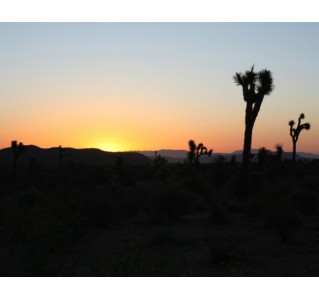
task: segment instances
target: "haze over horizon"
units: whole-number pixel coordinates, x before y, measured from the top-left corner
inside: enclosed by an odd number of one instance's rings
[[[58,146],[80,148],[98,148],[108,151],[126,151],[170,149],[187,149],[188,139],[202,142],[216,153],[241,150],[243,145],[245,102],[242,97],[242,89],[234,84],[232,77],[236,72],[243,72],[254,64],[257,71],[266,68],[272,71],[276,88],[271,95],[265,97],[254,128],[252,148],[265,147],[273,151],[275,143],[282,143],[286,152],[290,152],[292,147],[288,124],[291,119],[296,121],[300,113],[305,113],[305,121],[311,123],[311,130],[302,133],[297,150],[303,152],[319,153],[318,126],[319,103],[318,99],[319,87],[316,83],[319,73],[319,66],[317,50],[319,45],[319,24],[315,23],[1,23],[0,28],[0,60],[1,64],[0,77],[2,122],[0,140],[0,148],[7,148],[12,140],[47,148]]]

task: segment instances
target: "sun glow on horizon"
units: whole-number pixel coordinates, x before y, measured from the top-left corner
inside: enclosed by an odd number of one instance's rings
[[[118,152],[125,151],[120,143],[113,141],[104,141],[106,142],[97,143],[96,146],[98,149],[109,152]]]

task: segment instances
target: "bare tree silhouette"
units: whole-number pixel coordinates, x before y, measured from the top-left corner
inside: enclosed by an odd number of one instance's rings
[[[273,79],[271,71],[264,69],[257,73],[254,70],[254,66],[252,66],[250,70],[246,70],[244,74],[240,73],[236,73],[233,77],[236,84],[242,86],[243,92],[243,98],[246,103],[245,124],[244,144],[243,149],[242,180],[243,187],[246,188],[248,183],[248,179],[250,162],[250,155],[252,139],[253,128],[265,95],[270,95],[274,88]]]
[[[310,123],[305,123],[301,124],[301,120],[305,118],[305,114],[301,113],[298,119],[298,124],[296,128],[294,128],[292,127],[296,124],[295,123],[292,119],[288,124],[290,127],[290,136],[292,137],[293,147],[293,154],[292,161],[295,162],[296,158],[296,145],[299,138],[299,136],[300,132],[304,129],[309,130],[310,128]]]
[[[26,147],[20,141],[19,145],[17,141],[12,141],[11,144],[11,148],[13,152],[13,163],[12,176],[12,180],[13,184],[15,182],[16,172],[17,162],[20,155],[26,151]]]

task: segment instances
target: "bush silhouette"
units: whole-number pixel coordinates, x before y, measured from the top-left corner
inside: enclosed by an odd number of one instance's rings
[[[165,164],[166,162],[167,164],[167,159],[166,159],[159,154],[158,155],[156,150],[155,152],[155,156],[154,163],[155,166],[161,166]]]
[[[19,145],[17,141],[12,141],[11,143],[11,147],[13,154],[13,162],[12,177],[12,181],[14,184],[16,175],[16,170],[18,159],[22,153],[23,153],[26,151],[26,147],[20,141]]]
[[[303,129],[309,130],[310,128],[310,123],[305,123],[301,124],[301,120],[305,118],[305,114],[301,113],[298,119],[298,123],[296,128],[292,128],[295,124],[294,120],[291,120],[288,124],[290,127],[290,136],[292,137],[293,149],[293,154],[292,161],[295,162],[296,158],[296,145],[300,134]]]
[[[261,169],[262,167],[263,169],[263,167],[269,156],[270,152],[269,150],[264,147],[261,147],[259,150],[257,155],[258,163]]]
[[[236,73],[233,77],[236,84],[242,86],[243,92],[243,98],[246,103],[245,124],[244,145],[243,150],[242,181],[243,187],[246,188],[248,183],[249,169],[250,161],[250,157],[252,138],[253,128],[265,95],[270,95],[274,88],[272,75],[271,71],[266,69],[262,70],[258,73],[254,72],[254,66],[252,66],[250,70],[247,70],[244,74],[240,73]]]
[[[280,164],[282,161],[282,156],[284,151],[283,148],[282,144],[277,143],[275,146],[276,152],[276,159]]]
[[[58,147],[59,155],[59,171],[61,174],[62,168],[63,159],[71,155],[66,153],[65,154],[65,150],[61,145]]]

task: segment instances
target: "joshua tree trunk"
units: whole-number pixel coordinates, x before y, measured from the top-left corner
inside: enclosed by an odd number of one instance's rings
[[[293,163],[295,163],[296,157],[296,142],[293,142],[293,158],[292,159]]]
[[[247,185],[248,181],[248,177],[250,165],[250,155],[251,149],[252,137],[253,127],[251,126],[246,125],[244,139],[243,157],[242,174],[242,181],[245,186]]]

